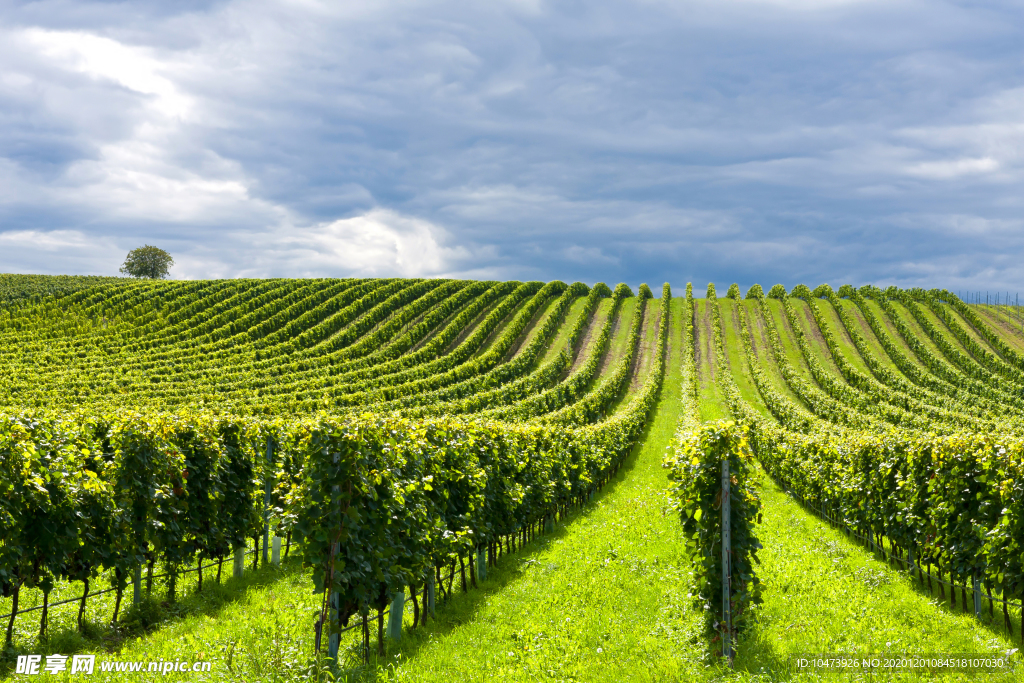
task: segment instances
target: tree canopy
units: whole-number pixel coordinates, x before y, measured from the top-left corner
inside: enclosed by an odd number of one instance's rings
[[[169,269],[174,263],[170,254],[157,247],[146,245],[130,251],[120,270],[122,274],[137,278],[163,279],[169,275]]]

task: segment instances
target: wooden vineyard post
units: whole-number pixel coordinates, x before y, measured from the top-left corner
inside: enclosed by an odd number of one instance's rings
[[[396,593],[390,607],[388,626],[388,637],[396,641],[400,640],[404,613],[404,608],[405,592],[404,587]]]
[[[722,654],[731,668],[733,659],[731,639],[731,604],[730,571],[731,523],[729,461],[727,453],[722,462],[721,519],[722,539],[722,619],[721,623],[722,641]]]

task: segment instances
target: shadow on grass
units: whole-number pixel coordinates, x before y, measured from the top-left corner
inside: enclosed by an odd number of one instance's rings
[[[736,648],[737,654],[734,665],[734,670],[762,676],[770,675],[773,680],[782,680],[791,676],[793,672],[790,657],[779,652],[768,635],[760,629],[760,624],[756,620],[748,630],[740,635]]]
[[[9,677],[14,671],[18,655],[37,654],[45,656],[49,654],[69,655],[86,651],[116,652],[124,642],[155,632],[164,626],[193,615],[215,616],[226,606],[241,601],[251,589],[265,587],[302,570],[300,554],[294,551],[288,558],[283,558],[281,566],[266,565],[256,570],[248,568],[241,578],[229,578],[218,583],[212,580],[205,581],[202,592],[192,590],[171,603],[154,596],[145,598],[139,605],[131,605],[130,588],[125,594],[125,599],[129,604],[122,604],[122,613],[116,624],[85,619],[81,633],[72,626],[51,627],[45,639],[35,638],[15,642],[12,646],[0,651],[0,680]],[[77,603],[72,603],[64,607],[73,607],[77,612]],[[19,619],[30,618],[27,614]]]
[[[903,584],[919,595],[928,599],[934,606],[951,615],[973,614],[973,598],[971,588],[956,586],[956,609],[950,605],[950,586],[944,586],[942,596],[937,589],[939,585],[934,579],[930,584],[927,575],[920,578],[910,572],[903,563],[886,552],[884,557],[879,549],[871,546],[862,539],[848,532],[846,528],[823,517],[811,506],[792,494],[781,484],[765,472],[765,480],[776,486],[805,513],[868,553],[875,561],[897,571]],[[1006,627],[1001,609],[990,603],[984,594],[981,599],[982,610],[975,623],[993,635],[1000,636],[1024,651],[1024,632],[1020,607],[1010,604],[1009,611],[1010,631]],[[988,613],[991,605],[993,614]]]

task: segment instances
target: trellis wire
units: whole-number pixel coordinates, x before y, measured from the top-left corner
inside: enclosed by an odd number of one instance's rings
[[[357,621],[357,622],[342,628],[337,632],[340,634],[362,626],[361,622]],[[447,577],[442,577],[442,581],[447,578],[450,581],[454,579],[456,571],[454,567]],[[380,616],[385,616],[389,614],[391,609],[389,604],[380,614]],[[403,612],[413,604],[411,601],[405,601],[403,608]],[[426,609],[424,605],[424,610]]]
[[[80,602],[85,597],[90,598],[112,592],[116,591],[117,587],[113,587],[93,592],[89,592],[87,596],[83,595],[51,603],[47,603],[46,607],[49,608],[71,603]],[[19,609],[13,614],[19,616],[43,609],[43,605],[33,607],[24,609]],[[198,572],[202,566],[200,560],[200,565],[194,568],[186,569],[180,571],[175,574],[179,576],[194,572]],[[171,573],[165,573],[152,576],[152,579],[166,578]],[[0,620],[9,619],[12,615],[12,612],[4,615],[0,615]],[[248,556],[258,551],[254,549],[245,551],[244,555]],[[213,562],[205,567],[210,568],[218,563]]]

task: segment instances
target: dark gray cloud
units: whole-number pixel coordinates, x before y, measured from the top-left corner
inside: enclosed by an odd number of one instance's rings
[[[7,4],[0,16],[0,271],[114,273],[126,250],[143,242],[163,244],[176,255],[176,276],[389,274],[675,283],[864,283],[1013,289],[1022,283],[1024,148],[1024,9],[1015,3],[825,0],[427,3],[396,0],[376,3],[276,2],[62,2]]]

